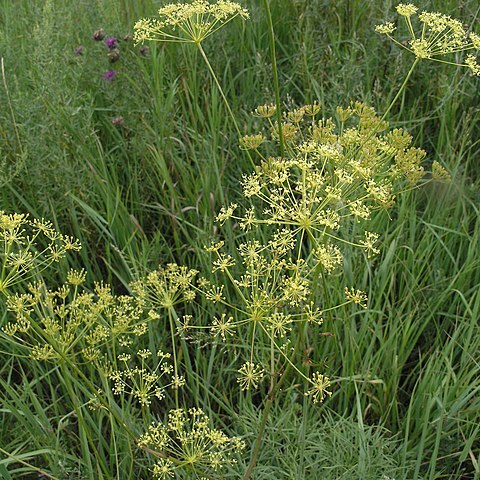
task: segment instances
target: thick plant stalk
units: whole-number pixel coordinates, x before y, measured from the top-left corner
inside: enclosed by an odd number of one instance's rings
[[[271,386],[267,395],[264,408],[263,410],[258,432],[255,441],[250,462],[243,476],[243,480],[249,480],[255,468],[260,452],[263,441],[264,433],[267,421],[277,393],[290,371],[293,362],[288,361],[287,365],[278,382],[272,381]],[[294,350],[292,357],[293,359],[296,355],[298,350],[298,341],[296,347]]]
[[[265,429],[266,424],[275,396],[275,392],[269,392],[262,415],[261,422],[259,427],[259,431],[256,438],[250,462],[244,475],[242,480],[246,480],[250,479],[252,473],[256,465],[260,451],[263,441],[263,436]]]

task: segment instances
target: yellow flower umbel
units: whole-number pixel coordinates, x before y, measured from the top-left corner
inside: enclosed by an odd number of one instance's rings
[[[154,478],[162,480],[175,477],[183,469],[195,472],[199,477],[223,471],[228,466],[236,463],[234,455],[246,448],[242,440],[236,437],[230,438],[221,431],[210,427],[210,420],[200,408],[192,408],[187,411],[182,409],[170,410],[167,424],[154,423],[149,426],[148,432],[141,436],[138,441],[139,446],[146,449],[150,453],[160,458],[153,469]]]
[[[332,272],[342,261],[341,245],[355,246],[362,249],[369,255],[378,252],[374,241],[379,237],[368,231],[360,232],[360,237],[356,239],[343,233],[352,229],[352,225],[365,223],[376,210],[391,208],[394,204],[396,192],[413,187],[424,175],[424,169],[421,163],[427,154],[422,150],[411,146],[412,138],[404,129],[388,130],[388,123],[378,116],[374,109],[360,102],[356,102],[345,108],[337,108],[338,122],[331,118],[313,118],[320,111],[307,105],[284,113],[285,121],[283,131],[286,154],[282,157],[274,157],[264,153],[272,150],[278,141],[277,128],[269,117],[265,118],[271,133],[255,150],[261,158],[261,163],[253,172],[244,176],[242,182],[244,196],[251,201],[251,206],[243,216],[237,213],[237,204],[222,209],[216,219],[222,224],[230,218],[239,222],[240,227],[246,230],[263,225],[286,229],[278,238],[287,241],[289,234],[300,244],[307,240],[311,245],[313,254],[326,273]]]
[[[169,309],[180,303],[187,302],[194,299],[195,294],[191,287],[192,282],[195,276],[199,272],[174,264],[169,264],[164,267],[150,272],[146,277],[135,281],[131,284],[131,288],[135,296],[146,308],[158,310],[159,309]]]
[[[317,372],[315,372],[312,377],[313,386],[310,390],[305,393],[306,396],[312,396],[314,403],[322,403],[326,396],[331,396],[332,393],[327,389],[331,384],[329,378]]]
[[[134,39],[138,44],[149,40],[163,42],[183,42],[200,44],[206,38],[238,16],[245,19],[249,17],[248,11],[236,3],[226,0],[219,0],[215,3],[211,3],[205,0],[196,0],[191,3],[183,3],[169,4],[159,9],[157,19],[141,19],[134,25]]]
[[[240,385],[242,390],[249,390],[252,386],[255,390],[262,379],[265,373],[262,367],[251,362],[247,362],[241,366],[238,372],[240,375],[237,379],[237,381]]]
[[[209,326],[191,325],[188,317],[179,330],[182,334],[188,331],[209,330],[213,338],[227,343],[231,337],[246,335],[249,351],[248,359],[238,370],[237,382],[242,390],[255,390],[266,376],[272,379],[275,373],[269,367],[263,352],[270,346],[270,364],[288,364],[299,359],[289,351],[290,343],[300,336],[306,324],[310,327],[323,325],[322,313],[355,303],[363,306],[367,299],[363,292],[353,290],[346,292],[344,300],[337,305],[327,304],[312,290],[312,283],[318,282],[319,266],[325,269],[323,274],[328,275],[342,260],[340,249],[328,243],[319,247],[308,259],[300,258],[298,249],[306,246],[288,227],[272,231],[270,240],[263,245],[258,239],[248,239],[237,247],[237,261],[221,251],[225,246],[223,241],[215,243],[205,249],[212,254],[212,280],[199,278],[197,289],[208,300],[216,304],[217,311],[224,308],[232,314],[220,313],[213,318]],[[378,237],[371,234],[364,237],[362,248],[376,250],[374,245]],[[313,381],[292,365],[295,370],[313,387]]]
[[[399,46],[414,54],[418,60],[427,59],[469,68],[474,75],[480,76],[480,68],[475,56],[471,52],[462,64],[455,60],[446,60],[441,57],[462,52],[470,52],[480,49],[480,36],[474,33],[468,33],[464,28],[462,22],[442,13],[425,11],[418,13],[418,8],[412,4],[399,4],[396,8],[398,14],[403,17],[410,37],[409,41],[398,40],[391,35],[396,31],[395,25],[390,22],[376,26],[376,32],[384,34]]]
[[[143,308],[132,296],[114,296],[109,286],[99,283],[95,285],[93,294],[80,285],[85,279],[85,273],[71,271],[68,275],[68,283],[56,290],[47,289],[43,284],[30,285],[28,293],[7,296],[7,309],[16,316],[1,329],[14,341],[27,349],[31,357],[39,361],[61,362],[68,361],[79,363],[103,362],[106,354],[112,346],[127,346],[132,342],[132,338],[143,335],[148,327],[143,315]]]
[[[189,317],[179,331],[208,330],[218,340],[229,342],[230,338],[243,337],[249,346],[249,352],[238,371],[238,383],[243,390],[257,389],[263,379],[269,379],[273,386],[279,373],[293,368],[309,387],[309,395],[319,403],[328,395],[329,378],[317,372],[313,378],[304,373],[302,353],[304,339],[313,332],[317,334],[325,316],[351,303],[366,308],[367,298],[365,292],[352,288],[345,288],[343,299],[335,293],[331,298],[328,292],[328,275],[338,275],[346,255],[350,255],[353,248],[361,249],[368,258],[379,253],[379,235],[362,227],[376,211],[390,208],[394,205],[396,193],[412,188],[425,174],[421,163],[427,153],[411,145],[412,137],[402,129],[389,129],[388,122],[378,116],[374,109],[360,102],[336,109],[336,118],[319,116],[321,109],[319,104],[305,105],[281,114],[284,123],[283,134],[285,151],[283,156],[271,156],[279,144],[278,129],[273,118],[274,108],[267,105],[256,108],[254,115],[263,119],[267,125],[264,132],[257,132],[245,141],[260,158],[260,165],[242,178],[243,194],[249,204],[241,214],[239,204],[233,203],[220,209],[217,219],[221,226],[232,220],[244,231],[235,254],[224,251],[225,241],[215,242],[205,249],[211,254],[212,277],[199,279],[196,290],[216,305],[217,313],[208,325],[192,325]]]
[[[153,398],[161,400],[165,397],[164,391],[168,388],[177,389],[181,387],[185,384],[184,378],[173,373],[175,368],[168,362],[172,355],[159,351],[156,355],[158,359],[155,368],[150,368],[147,362],[153,356],[149,350],[145,349],[137,352],[136,356],[140,359],[141,366],[135,366],[131,365],[131,354],[122,354],[118,356],[118,360],[125,366],[121,369],[110,372],[109,378],[114,382],[113,393],[117,395],[129,395],[139,402],[142,408],[150,406]]]
[[[66,255],[67,251],[77,251],[81,248],[78,241],[58,233],[50,222],[36,219],[30,220],[27,215],[14,213],[10,215],[0,210],[0,257],[1,261],[0,284],[0,292],[8,295],[8,289],[20,282],[27,282],[43,271],[52,264],[58,261]]]

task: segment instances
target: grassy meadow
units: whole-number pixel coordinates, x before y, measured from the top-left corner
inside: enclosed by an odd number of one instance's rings
[[[402,88],[415,57],[374,31],[377,24],[397,20],[396,2],[356,0],[270,0],[270,17],[263,1],[243,0],[251,18],[236,18],[200,43],[216,78],[193,43],[133,42],[134,24],[142,17],[152,17],[165,2],[150,0],[0,0],[0,208],[3,212],[0,341],[0,479],[162,479],[389,480],[480,479],[480,115],[480,80],[463,67],[421,60]],[[283,111],[293,112],[303,105],[321,105],[320,117],[338,119],[338,108],[360,101],[374,108],[391,129],[405,129],[413,137],[412,146],[425,150],[425,176],[413,186],[399,185],[391,208],[372,208],[367,230],[379,233],[377,256],[355,248],[366,227],[351,221],[339,235],[345,245],[336,269],[311,267],[304,279],[299,272],[328,241],[303,226],[286,235],[294,259],[276,260],[275,225],[267,221],[248,231],[235,215],[216,216],[234,202],[244,213],[254,199],[246,198],[242,183],[263,160],[255,151],[239,147],[239,136],[269,131],[263,118],[252,114],[259,105],[274,104],[278,93]],[[254,238],[269,252],[261,266],[272,274],[254,291],[269,298],[256,310],[245,299],[240,281],[242,249]],[[480,34],[480,8],[476,0],[419,2],[419,7],[458,17],[470,31]],[[166,448],[166,428],[139,442],[153,422],[172,425],[171,410],[199,407],[210,419],[170,428],[171,446]],[[366,308],[344,301],[344,290],[353,286],[368,295]],[[266,157],[280,157],[279,148],[290,148],[272,139],[260,147]],[[278,91],[272,67],[270,26],[275,36]],[[450,173],[450,180],[440,180],[430,173],[434,162]],[[206,245],[223,240],[231,260]],[[322,320],[312,321],[305,312],[319,302]],[[316,371],[330,379],[324,388],[312,382]],[[258,273],[250,264],[245,285]],[[284,282],[292,288],[274,301]],[[367,143],[378,134],[372,130],[362,141]],[[251,364],[263,369],[245,374]],[[29,215],[12,221],[12,213]],[[347,137],[342,124],[336,135]],[[113,49],[104,42],[115,36]],[[290,201],[301,195],[292,188]],[[275,186],[264,191],[273,198]],[[224,293],[214,296],[215,284]],[[275,116],[265,120],[275,127]],[[311,402],[318,393],[323,401]]]

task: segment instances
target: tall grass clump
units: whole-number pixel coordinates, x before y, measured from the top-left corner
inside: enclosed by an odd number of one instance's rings
[[[80,3],[73,9],[54,0],[35,5],[20,2],[26,18],[35,18],[33,54],[20,42],[17,55],[29,77],[8,68],[15,53],[8,36],[3,35],[2,95],[8,107],[2,114],[1,149],[16,168],[8,166],[9,185],[1,195],[0,236],[1,350],[7,360],[0,369],[0,477],[13,478],[129,479],[317,478],[400,479],[479,478],[479,270],[478,175],[476,171],[478,108],[473,99],[480,73],[476,57],[480,36],[453,17],[407,4],[396,5],[396,17],[370,4],[371,19],[355,2],[337,2],[328,8],[329,29],[314,10],[321,2],[259,2],[244,6],[228,0],[195,0],[156,7],[125,0],[111,7],[98,0],[91,12]],[[0,17],[5,31],[20,32],[22,23],[7,6]],[[70,27],[79,13],[84,36]],[[361,73],[361,82],[349,91],[354,73]],[[323,41],[322,48],[309,42],[315,32]],[[43,108],[34,99],[44,87]],[[58,47],[63,30],[68,50]],[[460,101],[469,112],[461,120]],[[369,60],[364,70],[358,58]]]

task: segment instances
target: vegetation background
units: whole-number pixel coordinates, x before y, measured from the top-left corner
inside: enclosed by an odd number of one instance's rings
[[[61,232],[79,237],[84,249],[44,275],[51,286],[62,283],[70,267],[87,269],[89,283],[103,278],[120,293],[127,292],[129,282],[149,269],[173,261],[207,272],[208,261],[202,249],[216,231],[214,216],[222,205],[240,199],[239,178],[251,169],[217,91],[196,49],[175,45],[150,45],[147,53],[127,39],[137,18],[154,14],[159,4],[150,0],[0,0],[0,55],[3,59],[0,92],[0,209],[51,219]],[[383,233],[381,255],[372,265],[361,258],[346,259],[344,273],[332,278],[340,290],[351,283],[369,293],[369,310],[353,313],[347,311],[325,322],[325,331],[334,335],[323,338],[312,355],[323,359],[326,372],[337,380],[332,396],[321,407],[308,406],[294,389],[287,392],[270,419],[255,479],[480,479],[480,273],[479,82],[462,69],[431,63],[418,67],[403,96],[390,115],[391,125],[406,128],[414,137],[414,143],[452,172],[451,184],[432,183],[399,197],[393,212],[376,216],[374,230]],[[334,115],[335,107],[359,99],[383,112],[413,61],[373,31],[376,24],[391,17],[395,3],[354,0],[272,0],[271,6],[276,38],[282,98],[288,106],[319,101],[324,111]],[[76,421],[63,391],[50,380],[51,368],[13,354],[2,341],[0,372],[0,479],[37,478],[40,467],[54,478],[140,478],[141,457],[126,437],[106,438],[94,465],[75,434]],[[255,130],[251,110],[274,99],[266,20],[260,2],[247,0],[251,20],[234,22],[203,44],[240,124],[248,134]],[[225,384],[224,370],[212,366],[215,345],[194,345],[199,380],[189,393],[208,411],[221,411],[234,419],[223,428],[251,439],[260,415],[255,394],[243,394]],[[478,34],[480,8],[476,0],[419,2],[423,6],[463,19]],[[91,40],[98,27],[120,39],[120,60],[110,66],[104,43]],[[103,430],[92,418],[91,438],[102,438]],[[111,82],[103,79],[104,72],[114,67],[118,74]],[[204,305],[199,317],[213,314]],[[240,470],[248,458],[239,458]],[[236,417],[233,405],[244,414]]]

